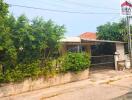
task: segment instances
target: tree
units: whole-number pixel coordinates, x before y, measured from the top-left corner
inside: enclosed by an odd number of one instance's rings
[[[16,20],[13,15],[9,15],[6,22],[7,27],[9,27],[9,33],[8,31],[10,37],[9,37],[12,42],[12,46],[14,47],[14,51],[13,52],[15,55],[13,59],[17,59],[15,60],[17,61],[12,62],[18,64],[27,63],[31,63],[40,59],[47,60],[47,59],[55,57],[55,54],[56,56],[58,51],[59,45],[59,40],[62,38],[65,31],[65,30],[64,26],[61,26],[57,25],[52,21],[51,20],[45,21],[41,18],[38,17],[34,19],[30,22],[29,22],[28,18],[24,15],[19,16]]]
[[[59,46],[59,40],[63,37],[65,30],[65,28],[66,27],[57,25],[52,21],[51,20],[45,21],[41,18],[36,18],[31,22],[33,22],[31,26],[33,30],[32,31],[34,40],[33,43],[34,43],[33,46],[35,48],[37,48],[35,49],[39,51],[37,51],[41,57],[40,57],[42,62],[47,62],[45,61],[55,57],[57,55]],[[44,63],[43,65],[45,65]]]
[[[59,40],[63,37],[65,31],[65,27],[63,25],[61,26],[56,24],[51,20],[46,21],[43,19],[38,17],[29,22],[28,18],[24,15],[22,15],[17,18],[16,18],[8,13],[8,5],[2,0],[0,0],[0,82],[3,81],[3,82],[8,81],[13,81],[21,79],[25,77],[30,77],[36,75],[36,76],[41,73],[46,72],[46,71],[51,72],[52,68],[53,67],[51,62],[48,61],[54,60],[58,53],[59,44]],[[40,69],[40,62],[42,66]]]
[[[10,31],[10,26],[9,28],[7,24],[8,16],[8,6],[7,4],[2,1],[4,0],[0,0],[0,60],[3,66],[9,65],[10,67],[10,63],[12,67],[12,63],[10,62],[13,62],[16,56],[15,51],[15,49],[13,45],[13,40],[12,42]]]
[[[128,38],[127,33],[126,24],[124,23],[126,23],[124,19],[123,19],[118,23],[114,23],[116,22],[111,23],[109,22],[105,24],[98,27],[97,28],[97,37],[100,39],[106,40],[121,41],[127,41],[127,36]]]

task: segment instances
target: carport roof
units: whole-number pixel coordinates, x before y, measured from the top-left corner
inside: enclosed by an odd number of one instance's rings
[[[71,42],[80,43],[81,42],[81,38],[79,37],[66,37],[62,39],[61,38],[60,42],[64,42],[67,43],[65,42],[71,43],[69,42],[73,43]]]
[[[104,40],[97,40],[91,39],[93,40],[89,39],[82,38],[81,41],[83,43],[92,42],[101,43],[105,42],[103,43],[127,43],[125,42],[120,41],[116,41]]]
[[[77,37],[66,37],[62,39],[61,38],[60,42],[65,43],[89,43],[87,42],[92,43],[104,43],[102,42],[107,43],[125,43],[127,42],[117,41],[103,40],[89,39]]]

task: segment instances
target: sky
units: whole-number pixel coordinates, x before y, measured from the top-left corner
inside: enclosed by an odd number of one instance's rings
[[[63,25],[65,25],[67,31],[65,34],[65,36],[78,36],[83,33],[86,32],[96,32],[96,27],[97,27],[106,23],[109,22],[119,21],[120,17],[121,19],[120,12],[120,0],[6,0],[4,1],[10,4],[17,5],[18,5],[35,7],[40,8],[56,10],[61,10],[73,12],[78,12],[80,13],[75,13],[57,12],[53,12],[44,10],[40,10],[30,9],[12,6],[9,9],[10,13],[14,14],[15,17],[17,17],[21,15],[21,14],[25,14],[30,20],[38,16],[41,17],[42,17],[46,20],[52,19],[56,24]],[[91,12],[94,12],[94,14],[89,13]],[[80,14],[82,13],[88,13],[86,14]],[[103,14],[106,13],[108,14]]]

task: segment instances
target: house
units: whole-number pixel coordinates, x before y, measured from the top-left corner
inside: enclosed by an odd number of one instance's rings
[[[77,37],[67,37],[61,40],[61,45],[62,43],[61,48],[61,54],[65,54],[67,51],[74,52],[80,52],[81,51],[90,52],[90,49],[91,45],[95,44],[91,42],[92,43],[88,42],[90,43],[84,43],[81,41],[85,39],[92,40],[96,40],[96,33],[88,32],[86,32]]]
[[[79,37],[83,39],[92,39],[96,40],[97,36],[96,37],[96,33],[92,32],[86,32],[82,34],[79,36]]]
[[[62,55],[68,52],[88,52],[91,56],[93,66],[94,64],[97,65],[101,65],[102,67],[103,63],[106,67],[107,63],[109,66],[110,64],[113,65],[113,68],[116,69],[117,65],[115,65],[115,52],[118,53],[118,57],[120,61],[124,61],[125,57],[124,46],[125,42],[117,41],[102,40],[98,40],[96,34],[97,33],[90,32],[86,32],[80,35],[81,36],[73,37],[67,37],[63,39],[60,40],[61,44],[60,50],[60,54],[62,54]],[[97,45],[98,44],[102,44],[100,43],[105,43],[106,45],[108,44],[112,44],[113,46],[114,47],[109,47],[113,49],[112,53],[110,54],[99,55],[93,56],[92,53],[92,47]]]

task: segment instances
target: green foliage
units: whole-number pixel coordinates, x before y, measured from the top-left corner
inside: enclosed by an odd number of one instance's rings
[[[0,71],[0,83],[3,82],[4,82],[4,76]]]
[[[60,70],[63,72],[68,72],[69,71],[76,72],[84,70],[90,67],[90,58],[89,54],[85,53],[69,53],[67,54],[63,57],[60,59],[61,64],[60,68],[61,66]]]
[[[35,61],[37,62],[34,62],[30,64],[20,64],[17,66],[17,70],[19,70],[23,73],[23,77],[38,77],[41,71],[40,72],[39,61]]]
[[[98,27],[97,28],[97,35],[99,39],[106,40],[121,41],[127,41],[127,33],[126,24],[124,23],[126,23],[124,19],[123,19],[118,23],[114,23],[116,22],[110,23],[109,22],[105,24]]]
[[[26,78],[36,78],[42,75],[46,77],[50,77],[54,76],[57,72],[61,71],[65,72],[70,71],[80,71],[85,69],[89,67],[90,65],[89,55],[82,53],[69,53],[65,56],[63,57],[62,62],[60,65],[61,66],[61,70],[57,70],[56,67],[58,66],[54,65],[54,60],[57,59],[59,46],[60,46],[59,41],[63,36],[65,31],[65,27],[63,26],[57,25],[51,20],[46,21],[42,18],[37,17],[30,22],[29,22],[28,18],[24,15],[22,15],[17,18],[16,19],[13,15],[9,15],[8,10],[8,5],[1,0],[0,1],[0,83],[3,82],[16,82],[24,80]]]
[[[6,23],[8,19],[8,6],[7,4],[2,1],[4,0],[0,0],[0,62],[4,64],[5,66],[9,64],[12,66],[15,59],[16,59],[16,55],[15,48],[13,44],[13,40],[11,39],[10,28],[11,27],[8,27],[7,23]]]
[[[38,66],[37,67],[38,63],[36,62],[34,63],[27,65],[29,64],[20,64],[13,69],[10,68],[9,67],[3,75],[1,72],[0,77],[0,82],[16,82],[21,81],[28,77],[35,78],[33,77],[38,77],[38,76],[40,72],[40,70]]]
[[[16,69],[11,69],[13,70],[10,69],[9,71],[9,68],[3,76],[4,80],[3,78],[3,82],[15,82],[18,81],[16,82],[21,81],[23,80],[23,75],[21,71]]]
[[[8,5],[2,0],[0,0],[0,19],[1,17],[4,18],[8,13]]]
[[[60,26],[55,24],[53,21],[49,20],[50,21],[45,21],[41,18],[36,18],[30,23],[29,24],[28,18],[24,15],[22,15],[16,19],[13,15],[6,15],[5,19],[3,22],[3,26],[1,22],[0,25],[0,51],[0,63],[1,65],[4,69],[0,73],[0,82],[14,82],[23,80],[24,78],[31,77],[33,78],[43,74],[43,75],[48,76],[52,76],[55,74],[55,70],[52,66],[48,60],[50,59],[50,61],[56,58],[58,51],[59,45],[59,41],[63,36],[65,30],[64,26]]]
[[[31,33],[34,33],[34,36],[32,36],[40,39],[37,41],[33,41],[35,42],[33,46],[35,48],[39,48],[39,50],[41,51],[41,55],[40,53],[42,59],[49,59],[51,57],[55,56],[56,52],[58,51],[59,45],[59,40],[62,38],[65,31],[65,30],[64,26],[59,26],[54,24],[54,22],[50,20],[46,22],[41,18],[35,18],[33,21],[32,27],[33,31],[32,29],[33,32]]]
[[[26,78],[37,78],[41,76],[44,76],[46,78],[52,77],[59,72],[59,73],[72,72],[77,72],[82,71],[90,67],[90,58],[89,54],[85,53],[69,53],[64,56],[59,58],[57,61],[59,61],[59,67],[60,67],[58,71],[57,68],[58,67],[53,60],[47,60],[44,67],[41,68],[40,66],[41,64],[39,60],[30,64],[18,64],[14,69],[8,68],[4,74],[3,75],[1,71],[0,73],[0,82],[8,83],[9,82],[20,82],[24,80]]]
[[[53,21],[49,20],[50,21],[45,21],[41,18],[36,18],[30,23],[29,24],[28,18],[24,15],[22,15],[16,19],[13,15],[10,15],[6,17],[6,20],[5,20],[3,25],[0,25],[0,27],[4,25],[5,25],[3,31],[1,28],[0,37],[0,61],[2,61],[3,65],[6,66],[15,67],[17,64],[22,63],[31,63],[39,59],[44,60],[46,59],[53,58],[57,55],[58,50],[59,46],[59,40],[62,38],[65,31],[65,30],[64,26],[60,26],[55,24]],[[45,61],[41,61],[43,62]]]
[[[56,66],[53,65],[53,61],[47,61],[45,67],[41,69],[42,71],[42,75],[47,78],[49,77],[53,77],[57,72],[56,70]]]
[[[7,82],[5,83],[12,82],[20,82],[24,80],[26,78],[30,78],[34,79],[39,77],[43,75],[43,76],[47,78],[47,77],[51,77],[55,75],[56,73],[55,67],[54,69],[52,63],[48,61],[46,64],[47,65],[43,68],[40,68],[40,63],[41,62],[37,61],[31,64],[20,64],[15,67],[15,69],[10,69],[10,68],[6,70],[6,71],[3,75],[1,71],[0,73],[0,82],[2,83],[3,81],[3,83]]]

